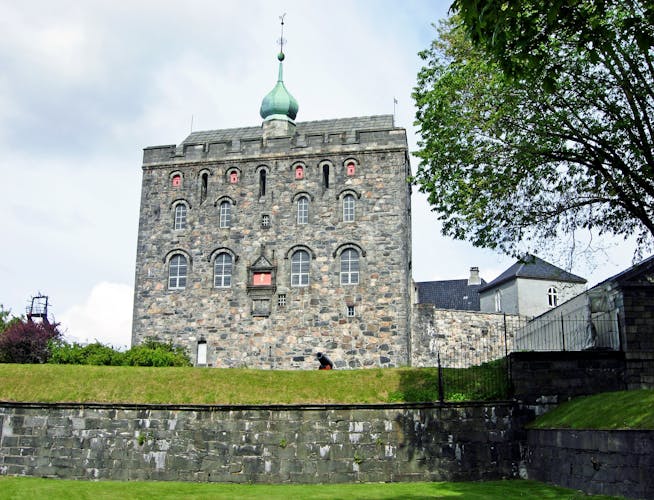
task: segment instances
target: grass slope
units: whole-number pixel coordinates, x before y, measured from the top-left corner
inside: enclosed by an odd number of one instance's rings
[[[580,492],[536,482],[519,480],[466,483],[392,483],[313,485],[253,485],[165,482],[121,482],[105,481],[95,482],[32,478],[0,477],[0,499],[45,498],[52,500],[73,498],[98,500],[119,498],[124,499],[178,499],[228,499],[232,500],[258,498],[270,500],[305,499],[421,499],[430,498],[478,500],[493,498],[530,500],[528,499],[575,499],[590,498],[600,500],[615,498],[606,496],[588,496]]]
[[[531,428],[560,428],[598,430],[627,429],[654,430],[654,390],[648,389],[624,391],[604,393],[578,398],[562,404],[556,408],[538,418],[528,426]]]
[[[285,371],[273,370],[125,367],[75,365],[36,365],[0,364],[0,401],[165,403],[178,404],[242,404],[347,403],[371,403],[417,401],[433,401],[438,399],[437,368],[411,369],[393,369]],[[446,397],[458,400],[499,399],[504,395],[502,389],[506,382],[500,365],[487,367],[476,367],[465,370],[451,370],[446,373]],[[493,378],[500,382],[490,383]]]

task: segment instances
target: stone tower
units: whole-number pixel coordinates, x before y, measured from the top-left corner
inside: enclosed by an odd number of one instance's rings
[[[395,127],[392,115],[347,118],[295,123],[299,105],[283,84],[283,53],[279,53],[279,81],[261,103],[262,126],[194,132],[180,144],[145,148],[136,267],[132,342],[136,345],[149,336],[184,346],[197,366],[316,369],[315,353],[324,352],[338,368],[396,366],[409,364],[411,258],[409,162],[405,129]]]

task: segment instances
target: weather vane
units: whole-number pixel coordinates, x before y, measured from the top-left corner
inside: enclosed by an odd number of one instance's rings
[[[281,35],[278,41],[278,43],[280,46],[280,54],[283,54],[283,46],[286,40],[283,37],[284,23],[284,19],[286,15],[286,13],[282,14],[284,15],[278,16],[281,21]]]

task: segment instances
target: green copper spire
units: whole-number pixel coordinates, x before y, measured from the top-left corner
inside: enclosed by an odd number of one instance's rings
[[[283,50],[283,42],[284,44],[283,34],[284,16],[281,16],[282,38],[280,38],[280,52],[277,57],[279,61],[278,79],[275,86],[263,99],[260,110],[260,114],[264,121],[275,120],[281,120],[293,122],[297,115],[298,109],[298,104],[294,97],[287,90],[283,82],[283,61],[285,57]]]

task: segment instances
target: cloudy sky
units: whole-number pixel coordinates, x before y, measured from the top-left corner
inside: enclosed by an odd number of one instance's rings
[[[190,131],[260,125],[259,105],[276,80],[280,14],[286,13],[285,84],[299,102],[298,121],[392,113],[396,97],[396,124],[407,129],[411,150],[417,149],[413,123],[415,111],[410,95],[420,63],[417,52],[427,47],[435,32],[431,24],[446,16],[450,0],[256,1],[161,1],[26,0],[0,3],[0,133],[3,218],[0,251],[0,304],[21,315],[29,298],[40,291],[50,296],[51,311],[70,339],[106,342],[115,346],[129,345],[141,174],[142,147],[181,142]],[[512,263],[512,259],[444,238],[422,194],[413,193],[413,264],[415,281],[465,278],[471,265],[480,267],[482,277],[490,281]],[[577,259],[572,271],[589,279],[592,285],[631,264],[631,247],[614,243],[598,254],[591,263]]]

